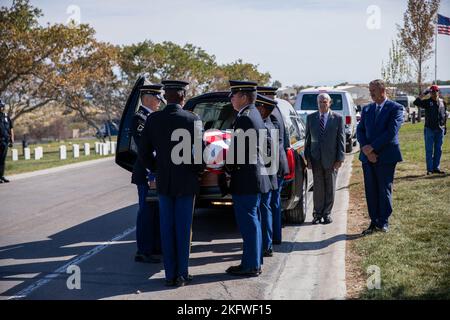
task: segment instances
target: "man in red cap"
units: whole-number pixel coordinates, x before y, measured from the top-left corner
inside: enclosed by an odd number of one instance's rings
[[[437,85],[433,85],[414,101],[414,105],[425,109],[425,126],[424,133],[426,154],[427,172],[427,176],[434,173],[441,174],[445,174],[440,168],[440,161],[442,153],[442,147],[447,115],[446,114],[446,108],[442,99],[439,98],[439,88]],[[429,93],[430,97],[426,99],[423,98]]]

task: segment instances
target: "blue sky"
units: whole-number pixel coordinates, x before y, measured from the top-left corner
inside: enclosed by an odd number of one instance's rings
[[[42,9],[44,14],[41,23],[52,22],[66,22],[73,13],[67,11],[70,5],[79,7],[81,23],[90,23],[96,30],[98,39],[116,44],[129,44],[149,39],[155,42],[172,41],[179,44],[192,43],[215,55],[219,63],[228,63],[239,59],[260,65],[260,70],[270,72],[273,78],[281,81],[283,85],[302,84],[335,84],[343,81],[363,83],[380,76],[381,60],[386,60],[391,43],[397,32],[396,24],[402,24],[403,14],[406,9],[407,0],[341,0],[335,1],[327,0],[307,1],[284,0],[280,1],[266,0],[133,0],[64,0],[60,1],[32,0],[32,4]],[[450,36],[438,35],[438,79],[450,79]],[[441,0],[440,14],[450,16],[450,0]],[[429,62],[428,79],[434,79],[434,56]],[[379,21],[379,28],[371,29],[367,27],[368,20],[375,23]],[[379,12],[379,20],[375,20],[373,5]],[[10,1],[0,0],[3,4]]]

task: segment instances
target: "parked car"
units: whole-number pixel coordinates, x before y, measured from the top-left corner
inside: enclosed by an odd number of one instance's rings
[[[281,194],[283,211],[286,222],[302,224],[306,218],[307,198],[307,191],[312,187],[312,180],[306,166],[306,161],[304,157],[305,131],[305,126],[290,103],[284,100],[278,99],[279,107],[285,122],[286,129],[289,134],[290,142],[288,157],[290,172],[286,177],[287,181],[284,186]],[[184,108],[199,115],[202,120],[205,130],[219,130],[224,131],[231,128],[237,114],[230,103],[229,92],[212,92],[195,97],[187,101]],[[139,78],[136,83],[125,106],[120,124],[117,146],[116,163],[131,172],[136,156],[136,147],[131,136],[131,119],[139,105],[139,87],[143,82],[143,78]],[[200,193],[196,200],[196,207],[209,207],[232,206],[232,200],[231,195],[223,196],[219,184],[219,176],[214,171],[206,170],[200,176]],[[148,193],[147,201],[157,201],[157,196],[154,185]]]
[[[110,121],[106,121],[96,133],[96,137],[100,139],[101,138],[105,138],[109,136],[109,135],[113,136],[117,136],[119,131],[119,121],[117,120],[114,120]]]
[[[299,92],[295,105],[295,109],[300,116],[308,115],[318,111],[317,98],[320,93],[328,93],[332,99],[331,110],[340,114],[344,117],[345,121],[346,147],[346,152],[349,153],[353,151],[353,147],[357,145],[356,132],[357,123],[356,112],[356,106],[350,94],[346,91],[333,89],[334,88],[320,88],[316,89],[306,89]]]
[[[412,121],[412,117],[414,113],[416,116],[416,120],[417,120],[419,116],[419,112],[418,107],[413,104],[414,100],[416,99],[412,96],[404,95],[399,95],[395,97],[394,101],[400,104],[404,107],[404,122]]]

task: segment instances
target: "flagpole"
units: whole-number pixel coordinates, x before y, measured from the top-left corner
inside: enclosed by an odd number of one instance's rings
[[[437,41],[438,35],[438,14],[436,14],[436,19],[435,36],[435,80],[434,84],[437,85],[437,45],[438,39]]]

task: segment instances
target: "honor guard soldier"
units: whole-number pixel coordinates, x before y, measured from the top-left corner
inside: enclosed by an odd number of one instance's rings
[[[233,154],[232,164],[228,165],[229,158],[227,160],[227,168],[230,170],[231,178],[230,188],[233,201],[236,220],[240,230],[243,240],[243,253],[240,266],[232,266],[227,269],[228,274],[240,276],[257,276],[261,273],[262,251],[262,242],[261,225],[258,215],[258,209],[262,193],[270,192],[271,186],[268,175],[261,174],[264,168],[261,162],[251,160],[255,158],[251,151],[256,147],[246,138],[243,146],[238,144],[239,139],[237,130],[247,134],[259,136],[258,130],[266,130],[262,118],[255,106],[256,96],[256,83],[247,81],[230,81],[231,94],[230,92],[232,107],[238,112],[237,117],[233,126],[234,131],[233,142],[231,148],[235,150],[229,154]],[[238,160],[243,158],[245,159],[244,163]]]
[[[279,130],[279,162],[277,178],[278,189],[272,193],[271,200],[271,206],[273,218],[273,244],[281,244],[282,240],[282,221],[281,198],[281,193],[284,182],[284,176],[289,173],[289,169],[286,150],[290,147],[289,136],[285,128],[285,124],[280,110],[278,106],[276,106],[270,115],[271,121],[275,128]],[[257,89],[258,93],[267,97],[273,100],[275,100],[277,88],[265,86],[259,86]]]
[[[133,167],[132,179],[132,183],[137,185],[139,202],[136,225],[136,234],[137,252],[135,256],[135,261],[139,262],[156,263],[161,263],[160,259],[152,255],[161,253],[161,248],[159,220],[159,209],[157,201],[150,204],[145,200],[149,190],[147,177],[149,173],[142,162],[138,158]],[[159,110],[162,99],[162,84],[156,84],[154,85],[143,85],[140,90],[141,105],[132,120],[132,136],[136,144],[139,145],[147,118],[150,114]]]
[[[13,124],[11,120],[5,111],[5,106],[1,99],[0,101],[0,183],[7,183],[10,181],[4,177],[5,163],[8,151],[8,147],[12,147],[14,142],[14,137]]]
[[[194,163],[194,153],[203,150],[202,132],[203,128],[199,117],[191,112],[182,109],[185,99],[187,82],[181,81],[163,81],[164,88],[167,105],[162,111],[151,114],[147,120],[139,147],[139,157],[145,163],[147,168],[156,173],[156,183],[159,200],[160,212],[161,239],[166,282],[166,286],[183,286],[191,281],[192,277],[188,272],[188,264],[190,248],[191,229],[195,196],[199,190],[199,175],[203,170],[201,158],[199,163]],[[199,137],[199,142],[202,150],[194,150],[194,137]],[[190,150],[171,151],[177,150],[181,144],[190,146]],[[176,131],[181,133],[186,132],[186,136],[180,137],[172,134]],[[182,159],[172,158],[172,153]],[[189,138],[188,142],[183,140]]]
[[[275,170],[274,175],[272,172],[268,172],[271,184],[271,190],[266,193],[262,193],[259,208],[262,232],[262,249],[263,257],[269,257],[273,256],[272,240],[273,234],[273,216],[271,204],[271,199],[273,195],[276,195],[278,188],[278,181],[277,177],[279,161],[278,142],[278,140],[274,142],[271,136],[272,130],[276,130],[269,116],[277,105],[277,102],[262,95],[258,94],[256,101],[256,107],[260,113],[268,132],[267,139],[268,145],[263,149],[267,157],[276,161],[276,164],[270,163],[268,164]],[[278,153],[274,158],[274,151]]]

